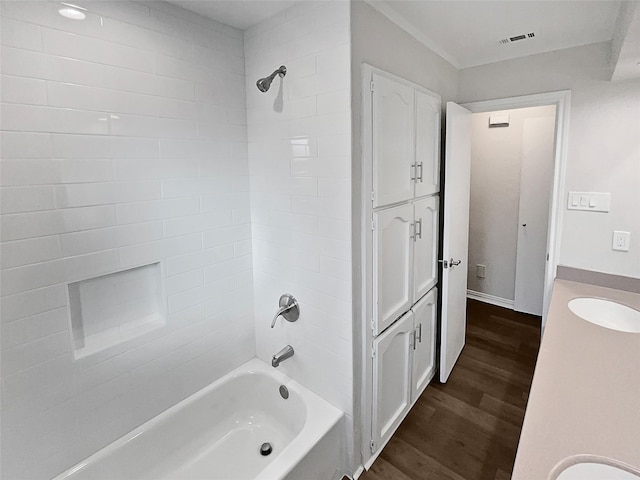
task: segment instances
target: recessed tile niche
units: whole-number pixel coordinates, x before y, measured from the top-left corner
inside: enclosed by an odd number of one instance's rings
[[[160,262],[126,270],[69,284],[70,311],[75,359],[81,358],[117,345],[165,325]]]

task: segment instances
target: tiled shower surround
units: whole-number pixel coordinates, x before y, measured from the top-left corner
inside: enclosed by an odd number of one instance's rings
[[[243,32],[161,2],[100,2],[75,0],[71,3],[87,8],[85,21],[74,21],[58,15],[59,2],[2,2],[1,222],[2,478],[12,479],[52,477],[256,355],[252,291],[252,248],[246,125]],[[159,262],[162,276],[164,325],[74,361],[67,284]]]
[[[309,2],[305,1],[244,32],[246,75],[249,160],[254,259],[254,278],[257,355],[266,361],[288,343],[295,348],[294,360],[281,363],[280,369],[345,412],[349,432],[352,419],[352,377],[351,166],[350,32],[350,2],[336,1]],[[301,320],[293,324],[280,319],[272,330],[270,323],[281,293],[291,293],[301,302]],[[256,80],[269,74],[281,65],[288,67],[284,79],[276,77],[267,93],[262,93],[255,86]]]
[[[2,1],[1,204],[2,478],[41,479],[52,477],[256,355],[265,360],[289,342],[297,352],[279,368],[347,413],[348,424],[352,424],[351,272],[350,233],[351,171],[349,2],[303,2],[243,32],[160,1],[72,1],[87,10],[85,21],[74,21],[58,15],[59,2]],[[281,293],[295,294],[301,305],[301,318],[296,324],[279,321],[272,331],[269,326]],[[117,324],[127,301],[151,310],[153,321]],[[289,69],[285,79],[276,78],[267,94],[258,91],[254,82],[283,64]],[[118,292],[118,301],[109,300],[108,291]]]

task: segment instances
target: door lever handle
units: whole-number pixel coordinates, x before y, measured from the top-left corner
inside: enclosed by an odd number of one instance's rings
[[[450,260],[438,260],[438,262],[443,264],[443,268],[447,268],[451,267],[452,268],[461,264],[461,260],[455,260],[452,258],[448,259]]]

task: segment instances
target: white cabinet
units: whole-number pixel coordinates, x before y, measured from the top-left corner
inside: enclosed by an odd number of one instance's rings
[[[411,390],[410,377],[412,365],[412,344],[414,332],[413,313],[408,312],[383,334],[373,341],[374,356],[373,369],[373,404],[372,427],[373,439],[376,446],[382,445],[393,433],[404,417],[411,405]]]
[[[438,197],[430,197],[414,202],[414,214],[415,232],[413,262],[413,289],[412,304],[420,298],[430,290],[437,282],[438,220]]]
[[[440,163],[439,157],[440,153],[440,132],[441,126],[440,122],[441,106],[440,98],[417,90],[415,94],[416,116],[416,147],[415,162],[416,166],[415,185],[415,197],[419,197],[433,194],[439,191]]]
[[[372,462],[380,448],[385,444],[434,375],[438,269],[439,210],[441,98],[418,85],[364,64],[363,69],[363,91],[370,89],[370,95],[363,95],[363,117],[362,210],[364,218],[362,269],[362,315],[367,356],[364,360],[363,401],[365,416],[362,425],[363,438],[368,438],[367,449],[362,451],[363,457]]]
[[[376,336],[387,328],[435,285],[437,278],[438,197],[429,197],[417,201],[373,212],[373,226],[374,230],[373,245],[374,321],[372,326]]]
[[[414,193],[414,181],[413,177],[415,172],[414,151],[414,118],[415,114],[414,97],[414,89],[406,85],[386,77],[374,74],[372,78],[373,92],[373,130],[373,188],[375,192],[374,207],[392,204],[412,198]]]
[[[407,84],[381,75],[372,74],[372,199],[374,208],[401,202],[436,193],[439,189],[440,109],[441,105],[440,97],[433,94],[428,94]]]
[[[411,402],[415,402],[427,386],[435,373],[435,350],[436,328],[437,300],[437,289],[434,288],[411,308],[414,314],[414,343],[411,389]]]
[[[399,206],[379,211],[374,213],[373,262],[373,269],[375,308],[376,313],[375,332],[377,334],[385,329],[405,312],[409,310],[412,301],[413,241],[414,219],[413,205],[409,204]]]
[[[406,313],[382,334],[373,340],[373,397],[372,426],[374,450],[383,445],[393,433],[433,377],[435,370],[435,329],[437,290],[433,289]]]

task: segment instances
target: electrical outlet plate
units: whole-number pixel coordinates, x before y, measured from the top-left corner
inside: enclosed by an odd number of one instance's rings
[[[614,231],[613,236],[612,249],[616,251],[629,251],[630,236],[630,232],[620,231]]]

